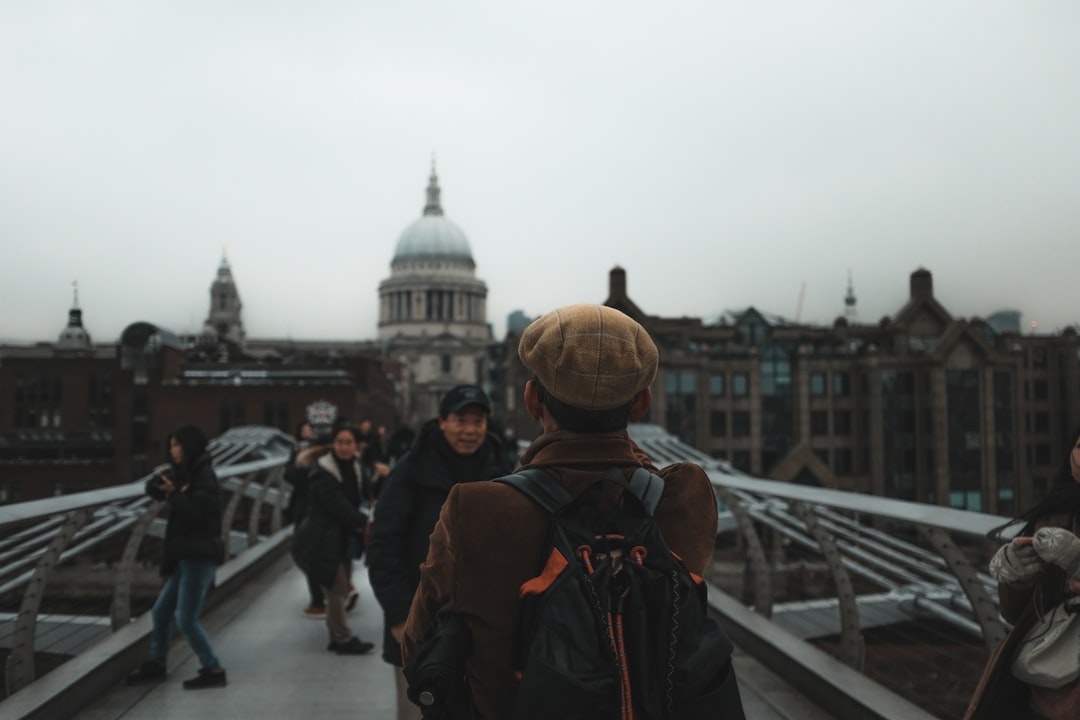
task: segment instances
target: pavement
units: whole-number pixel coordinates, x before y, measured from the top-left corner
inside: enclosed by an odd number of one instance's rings
[[[395,669],[381,660],[382,614],[368,583],[366,569],[357,562],[353,579],[361,597],[349,617],[351,628],[357,636],[377,644],[367,656],[339,656],[326,650],[328,635],[324,621],[301,615],[308,600],[305,579],[286,555],[257,579],[204,617],[204,626],[228,675],[228,687],[191,691],[182,689],[181,681],[195,676],[199,664],[184,642],[176,641],[169,658],[167,680],[151,686],[130,687],[120,684],[93,704],[71,715],[77,720],[181,720],[214,718],[274,720],[289,718],[326,718],[395,719]],[[832,716],[824,713],[753,659],[737,650],[734,661],[746,716],[749,720],[832,720]]]

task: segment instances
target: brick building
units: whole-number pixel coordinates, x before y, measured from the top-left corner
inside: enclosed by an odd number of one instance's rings
[[[373,344],[340,342],[324,348],[317,343],[252,344],[253,351],[235,342],[243,338],[238,302],[220,304],[223,278],[232,281],[221,269],[212,287],[211,316],[215,322],[197,337],[181,337],[145,321],[129,324],[116,344],[93,344],[82,323],[82,311],[75,305],[57,342],[23,346],[0,346],[0,503],[29,500],[128,482],[165,460],[164,438],[171,430],[187,421],[200,426],[212,437],[239,425],[270,425],[292,433],[311,402],[324,399],[338,407],[338,415],[356,421],[366,418],[391,428],[398,418],[394,382]],[[222,317],[222,308],[234,310],[234,319]]]

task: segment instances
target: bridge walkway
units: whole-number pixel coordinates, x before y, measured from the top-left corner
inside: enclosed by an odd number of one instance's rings
[[[357,566],[353,576],[361,597],[349,618],[354,633],[378,645],[367,657],[338,656],[326,650],[327,637],[324,623],[303,617],[300,612],[307,599],[305,580],[286,555],[211,611],[204,619],[216,651],[228,671],[228,688],[185,692],[180,681],[194,675],[199,664],[184,642],[176,642],[169,659],[169,678],[154,686],[128,687],[120,684],[72,717],[79,720],[188,720],[192,718],[252,718],[349,717],[369,719],[395,718],[395,691],[393,669],[381,660],[382,617],[362,567]],[[756,720],[832,720],[833,716],[825,713],[749,656],[737,651],[735,664],[747,717]]]

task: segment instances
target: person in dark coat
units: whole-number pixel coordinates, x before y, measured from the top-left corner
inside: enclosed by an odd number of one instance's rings
[[[659,470],[630,438],[626,426],[645,417],[652,399],[651,387],[660,359],[655,344],[640,324],[611,307],[577,304],[550,312],[533,322],[521,336],[517,354],[532,378],[525,383],[523,401],[529,415],[544,428],[521,458],[524,468],[540,468],[573,497],[578,497],[612,466],[629,472],[640,467],[664,479],[662,496],[654,518],[667,544],[693,574],[703,575],[712,559],[718,521],[716,500],[708,475],[698,464],[676,463]],[[451,491],[429,540],[429,553],[420,569],[420,580],[402,636],[402,651],[407,664],[416,656],[438,617],[456,615],[464,620],[473,646],[466,666],[473,719],[492,720],[512,717],[518,679],[514,678],[517,658],[521,585],[535,576],[536,563],[547,543],[550,515],[522,493],[503,483],[480,482],[455,485]],[[622,489],[608,483],[602,495],[606,508],[617,502]],[[732,708],[717,707],[716,717],[743,717]]]
[[[153,626],[149,659],[136,671],[127,677],[127,683],[134,685],[163,679],[166,674],[166,661],[172,638],[174,621],[199,660],[200,666],[197,677],[183,682],[185,690],[226,686],[226,675],[199,620],[207,592],[213,583],[217,566],[225,559],[222,532],[223,504],[220,487],[207,449],[208,441],[204,433],[191,424],[179,428],[167,438],[169,465],[153,474],[146,484],[146,493],[156,500],[164,500],[169,506],[161,571],[165,583],[152,609]]]
[[[394,467],[382,490],[372,526],[368,554],[369,576],[375,595],[383,609],[385,621],[383,660],[398,667],[398,718],[416,717],[418,710],[407,700],[407,687],[401,669],[400,638],[420,576],[420,565],[427,556],[429,536],[437,521],[443,504],[452,487],[460,483],[487,480],[512,472],[498,436],[487,430],[491,404],[483,389],[472,385],[461,385],[447,392],[440,402],[439,416],[422,425],[411,448]]]
[[[367,654],[374,645],[353,635],[347,623],[347,604],[350,593],[349,579],[354,547],[368,520],[367,514],[360,509],[364,495],[363,476],[359,461],[362,439],[360,432],[351,426],[342,426],[334,431],[329,453],[325,445],[312,446],[298,455],[298,465],[304,465],[310,456],[319,456],[309,477],[307,515],[294,534],[292,549],[294,560],[303,571],[318,582],[326,599],[326,622],[330,638],[328,649],[340,655]]]
[[[405,455],[415,439],[416,434],[414,430],[407,425],[402,425],[389,436],[386,445],[388,460],[388,464],[392,467]]]
[[[283,478],[292,488],[286,511],[287,518],[298,528],[307,513],[307,501],[310,468],[298,465],[296,461],[299,453],[311,445],[313,438],[312,424],[305,420],[298,426],[296,434],[296,445],[283,470]],[[302,610],[303,616],[315,619],[324,619],[326,614],[325,599],[318,582],[310,576],[306,576],[309,598],[309,604]]]
[[[1028,634],[1041,619],[1065,602],[1072,607],[1080,594],[1080,539],[1076,536],[1080,525],[1080,428],[1073,434],[1068,457],[1057,481],[1047,496],[1007,525],[992,532],[992,537],[997,540],[1005,529],[1022,522],[1024,526],[1018,535],[1001,545],[989,564],[989,574],[997,581],[1001,616],[1014,627],[991,655],[965,714],[965,720],[1074,720],[1080,716],[1080,676],[1057,687],[1043,687],[1024,683],[1012,673],[1013,659]],[[1070,670],[1080,672],[1075,664]]]

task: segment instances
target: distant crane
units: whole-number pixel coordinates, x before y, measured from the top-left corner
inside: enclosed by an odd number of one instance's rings
[[[798,324],[801,320],[801,315],[806,287],[806,281],[802,281],[798,297],[794,321]]]

